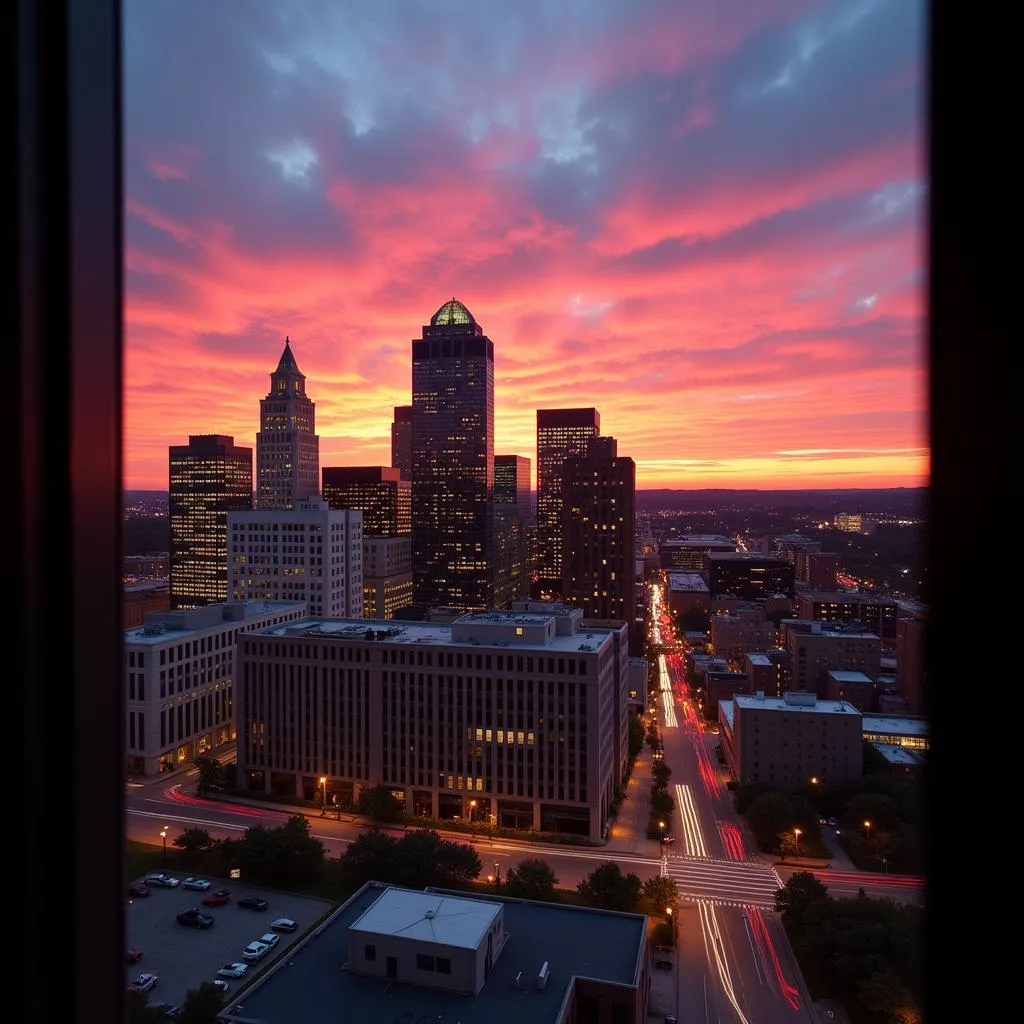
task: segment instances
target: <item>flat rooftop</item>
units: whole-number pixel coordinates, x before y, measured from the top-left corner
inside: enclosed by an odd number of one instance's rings
[[[501,904],[477,899],[466,899],[435,893],[408,890],[393,887],[385,890],[378,900],[350,927],[356,930],[378,935],[387,935],[433,942],[457,948],[475,949],[499,912]]]
[[[916,752],[906,747],[894,744],[880,743],[874,743],[873,745],[889,763],[895,766],[903,765],[908,766],[919,766],[925,764],[925,760]]]
[[[739,708],[750,708],[768,711],[803,713],[851,714],[861,718],[862,713],[850,703],[840,700],[816,699],[813,704],[788,703],[783,697],[758,696],[745,694],[733,694],[733,701]]]
[[[708,587],[700,573],[672,572],[669,576],[669,590],[687,592],[708,592]]]
[[[828,675],[838,682],[861,683],[872,683],[871,679],[863,672],[846,670],[834,670],[829,670]]]
[[[254,600],[235,603],[244,607],[238,617],[226,616],[208,621],[207,614],[218,605],[209,605],[196,609],[183,609],[154,613],[156,620],[163,628],[160,632],[148,632],[150,618],[145,625],[125,630],[125,643],[163,646],[172,640],[176,642],[208,634],[213,630],[236,628],[240,626],[248,626],[273,614],[283,614],[294,611],[304,605],[306,601],[287,601]],[[185,628],[175,628],[178,621],[185,623]],[[198,612],[197,616],[191,616],[189,612]],[[190,619],[195,619],[198,624],[191,624]]]
[[[551,653],[577,653],[583,650],[595,651],[610,638],[610,631],[600,627],[578,626],[574,633],[552,635],[547,643],[531,642],[528,638],[516,637],[513,642],[485,638],[452,640],[452,623],[411,621],[307,617],[252,631],[249,635],[258,636],[300,637],[305,636],[361,643],[367,641],[369,632],[376,634],[375,641],[390,644],[447,646],[462,649],[475,647],[511,651],[527,651]],[[538,625],[555,616],[515,612],[461,616],[458,624],[501,625]]]
[[[646,926],[645,916],[502,899],[447,892],[431,894],[492,905],[497,902],[504,904],[504,926],[508,939],[479,994],[472,996],[363,976],[347,970],[348,928],[367,913],[388,887],[363,888],[315,933],[313,940],[293,951],[254,991],[243,994],[240,1018],[268,1024],[336,1024],[340,1021],[416,1024],[425,1021],[441,1021],[447,1024],[547,1024],[556,1020],[572,976],[591,977],[626,985],[635,985]],[[533,981],[546,960],[551,973],[545,990],[536,990]]]
[[[918,716],[902,716],[871,714],[864,714],[863,719],[864,733],[915,736],[924,737],[928,735],[928,724],[926,719]]]

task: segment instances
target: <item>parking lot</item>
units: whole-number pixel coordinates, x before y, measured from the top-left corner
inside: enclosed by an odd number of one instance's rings
[[[200,906],[207,892],[152,886],[150,896],[131,898],[126,907],[127,947],[143,951],[141,961],[126,964],[126,986],[142,972],[157,974],[159,982],[149,993],[151,1003],[163,1002],[181,1005],[188,990],[217,978],[217,970],[227,963],[243,961],[242,953],[247,944],[270,931],[271,922],[282,917],[293,919],[299,927],[292,933],[281,933],[279,940],[259,962],[251,963],[243,979],[229,980],[225,1001],[233,1001],[239,992],[283,956],[315,926],[332,907],[327,901],[261,889],[235,880],[204,876],[212,883],[209,892],[222,887],[230,890],[231,901],[221,906],[207,907]],[[215,924],[206,930],[180,925],[175,918],[183,911],[197,907],[215,919]],[[260,896],[269,903],[265,911],[239,908],[237,900],[246,896]],[[182,881],[187,875],[171,873]]]

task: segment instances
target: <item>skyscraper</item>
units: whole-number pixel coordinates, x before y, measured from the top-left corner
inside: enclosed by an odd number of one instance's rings
[[[225,601],[227,594],[227,516],[230,511],[252,509],[252,448],[236,446],[233,437],[225,435],[190,435],[188,445],[169,447],[169,514],[171,533],[170,569],[170,599],[172,609],[191,608]]]
[[[596,436],[589,441],[587,455],[567,457],[562,466],[563,527],[562,534],[563,598],[567,604],[584,609],[584,618],[607,619],[626,622],[632,627],[635,616],[634,601],[635,464],[631,458],[618,456],[615,438]]]
[[[256,507],[261,510],[293,508],[298,502],[319,494],[319,441],[315,431],[315,404],[305,395],[305,377],[299,370],[290,347],[290,340],[286,336],[284,349],[276,369],[271,375],[271,391],[260,402],[260,429],[256,439],[257,465],[257,484]]]
[[[408,481],[412,480],[412,406],[395,406],[391,428],[391,465],[400,470],[402,480]]]
[[[496,585],[495,608],[506,608],[511,601],[529,597],[529,531],[532,518],[532,499],[529,458],[516,455],[496,455],[494,496],[496,520],[495,532]]]
[[[586,455],[588,439],[600,432],[600,416],[595,408],[551,409],[537,411],[537,472],[536,561],[534,568],[537,583],[542,591],[558,593],[562,583],[562,464],[567,457]]]
[[[524,524],[528,524],[532,518],[532,499],[530,474],[531,468],[529,458],[517,455],[496,455],[494,460],[495,472],[494,498],[496,505],[512,505]]]
[[[454,298],[441,306],[422,330],[422,338],[412,340],[412,446],[413,450],[412,513],[414,600],[417,604],[479,610],[493,608],[495,576],[494,553],[494,347],[466,307]]]
[[[403,479],[397,467],[358,466],[354,467],[323,467],[322,472],[322,495],[332,509],[360,509],[363,513],[363,536],[407,536],[411,534],[411,484],[407,479]]]

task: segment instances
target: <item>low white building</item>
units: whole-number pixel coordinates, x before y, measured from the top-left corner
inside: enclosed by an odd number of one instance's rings
[[[348,928],[348,968],[356,972],[385,979],[475,995],[479,993],[505,943],[503,904],[475,899],[463,899],[438,893],[389,888]]]

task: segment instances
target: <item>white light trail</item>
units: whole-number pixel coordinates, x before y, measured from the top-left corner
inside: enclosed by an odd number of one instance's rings
[[[701,901],[698,904],[705,945],[709,963],[716,968],[724,992],[726,997],[735,1010],[741,1024],[749,1024],[749,1020],[743,1012],[736,997],[717,919],[714,905]]]
[[[702,832],[699,819],[690,788],[680,784],[675,784],[675,790],[677,807],[681,816],[684,836],[685,855],[691,857],[701,857],[705,858],[709,856]]]

